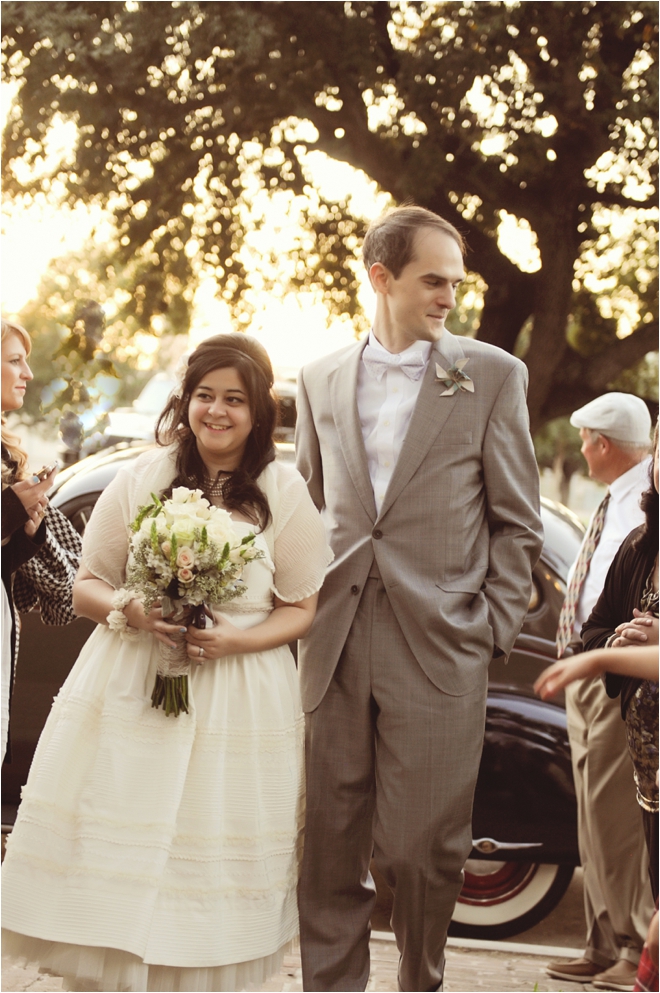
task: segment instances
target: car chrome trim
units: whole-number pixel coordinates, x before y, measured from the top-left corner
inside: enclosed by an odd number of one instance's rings
[[[533,843],[524,843],[520,842],[516,843],[500,842],[490,838],[481,838],[472,842],[473,848],[483,854],[490,854],[496,851],[505,850],[517,850],[534,848],[543,846],[543,842]]]

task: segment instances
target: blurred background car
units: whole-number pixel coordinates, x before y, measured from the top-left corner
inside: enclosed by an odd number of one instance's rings
[[[555,630],[565,591],[566,576],[579,547],[584,529],[575,516],[563,506],[542,500],[545,546],[533,574],[533,588],[525,623],[509,660],[497,659],[491,662],[485,740],[473,811],[473,850],[466,866],[465,883],[455,911],[450,933],[464,937],[503,938],[522,932],[545,917],[561,899],[579,862],[576,823],[577,818],[565,714],[562,702],[542,702],[535,697],[532,686],[539,673],[555,659]],[[35,613],[23,616],[20,654],[12,705],[12,762],[2,768],[2,830],[11,829],[36,744],[53,700],[95,624],[81,617],[66,628],[45,628]],[[129,464],[148,447],[142,440],[123,441],[60,472],[50,498],[82,535],[98,497],[123,465]],[[381,914],[388,914],[389,889],[375,870]],[[293,462],[295,457],[292,441],[278,442],[278,458]],[[164,391],[172,386],[158,380],[160,410]]]

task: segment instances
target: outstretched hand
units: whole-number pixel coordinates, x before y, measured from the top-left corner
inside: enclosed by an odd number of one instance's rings
[[[543,699],[548,699],[575,680],[585,678],[593,678],[605,672],[615,673],[641,679],[658,681],[658,649],[656,645],[638,644],[634,646],[600,648],[561,660],[544,670],[534,684],[534,690]]]
[[[560,660],[544,670],[534,684],[534,691],[544,700],[551,698],[573,681],[584,678],[593,678],[605,669],[594,656],[598,653],[583,653]]]

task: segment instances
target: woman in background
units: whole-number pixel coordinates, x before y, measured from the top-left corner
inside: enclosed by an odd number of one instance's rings
[[[549,699],[576,679],[596,678],[607,673],[610,679],[616,675],[639,682],[648,681],[658,684],[659,646],[639,641],[639,645],[623,647],[598,648],[561,660],[544,670],[535,682],[534,689],[542,699]],[[651,921],[637,972],[637,980],[633,990],[641,992],[658,991],[658,914],[656,897],[656,909]],[[643,625],[635,625],[642,630],[652,626],[648,618]]]
[[[47,492],[52,485],[56,469],[42,480],[32,475],[27,466],[27,456],[21,447],[18,437],[8,429],[5,414],[22,408],[27,384],[33,377],[27,361],[31,348],[31,342],[25,328],[2,319],[1,339],[2,467],[2,729],[2,757],[4,761],[8,735],[9,705],[15,662],[18,649],[18,629],[13,592],[15,573],[42,549],[47,540],[48,530],[44,520],[48,503]],[[69,588],[69,603],[72,595]]]

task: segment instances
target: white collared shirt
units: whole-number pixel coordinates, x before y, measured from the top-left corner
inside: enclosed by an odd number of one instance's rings
[[[380,512],[387,488],[396,465],[424,377],[424,371],[418,380],[411,380],[403,370],[395,366],[388,368],[379,382],[367,369],[361,360],[358,374],[357,395],[357,404],[367,458],[370,477],[377,509]],[[432,347],[432,342],[417,341],[400,354],[402,359],[416,353],[421,353],[427,365]],[[378,351],[388,354],[371,330],[368,344]]]
[[[586,576],[577,607],[574,632],[579,641],[581,627],[588,618],[602,591],[610,565],[621,544],[630,531],[644,523],[645,517],[639,505],[641,494],[650,487],[649,469],[651,462],[650,457],[644,459],[616,479],[609,487],[610,496],[600,540],[595,550]]]

